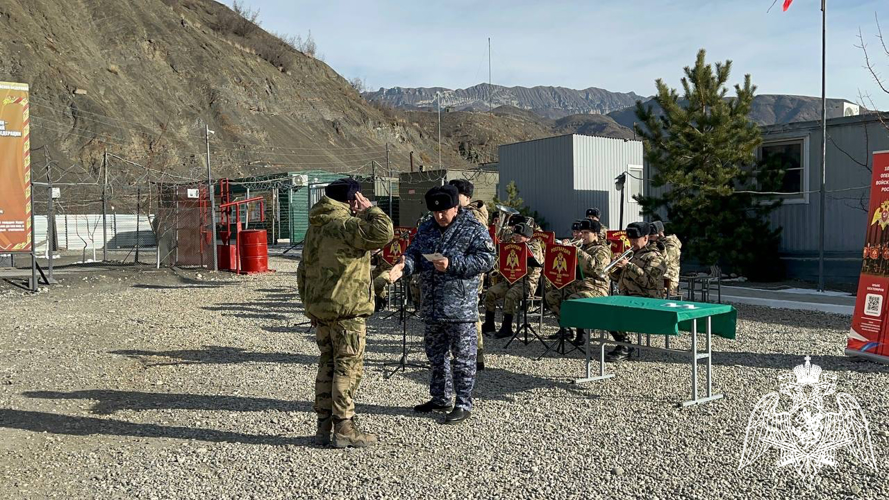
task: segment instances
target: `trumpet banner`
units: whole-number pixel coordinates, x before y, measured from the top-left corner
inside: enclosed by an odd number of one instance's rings
[[[511,284],[515,283],[526,275],[528,271],[527,262],[529,253],[527,245],[523,243],[518,244],[514,243],[499,243],[499,273]]]
[[[395,265],[402,255],[403,255],[416,233],[416,228],[396,226],[394,230],[395,237],[383,248],[382,259],[391,265]]]
[[[561,289],[576,280],[577,264],[577,255],[578,247],[571,245],[567,246],[563,245],[551,245],[546,254],[543,273],[547,280],[557,289]]]
[[[889,290],[889,151],[873,153],[873,164],[869,211],[867,219],[866,241],[862,250],[862,267],[851,327],[847,335],[846,354],[866,357],[883,362],[889,362],[889,327],[886,320]]]
[[[537,231],[533,233],[532,238],[541,241],[542,246],[545,253],[550,246],[555,244],[555,232],[543,231]]]
[[[610,244],[613,255],[619,255],[631,247],[626,231],[622,230],[607,231],[606,238]]]
[[[32,250],[31,231],[32,218],[31,209],[31,184],[29,128],[29,89],[27,84],[7,82],[0,82],[0,252],[28,252]]]

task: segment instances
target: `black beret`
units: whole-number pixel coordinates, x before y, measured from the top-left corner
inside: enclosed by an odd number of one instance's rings
[[[518,234],[530,238],[532,237],[534,232],[533,228],[529,225],[525,223],[520,223],[514,226],[514,234]]]
[[[473,196],[474,188],[473,184],[469,181],[465,179],[455,179],[450,181],[449,180],[449,185],[453,186],[457,188],[459,194],[462,194],[470,198]]]
[[[628,239],[629,238],[640,238],[649,235],[651,231],[649,223],[645,222],[635,222],[628,225],[626,229]]]
[[[597,221],[592,220],[586,219],[580,222],[580,231],[590,231],[598,234],[601,230],[601,224]]]
[[[342,178],[334,181],[325,187],[325,194],[330,198],[342,202],[354,201],[356,193],[360,192],[360,184],[352,178]]]
[[[586,210],[586,216],[589,217],[594,217],[598,218],[602,215],[599,208],[590,208]]]
[[[577,220],[572,223],[572,228],[571,226],[572,231],[579,231],[581,230],[582,220]]]
[[[449,185],[444,186],[437,186],[430,189],[425,195],[426,204],[429,211],[438,211],[447,210],[458,205],[459,201],[458,196],[458,191],[456,187]]]

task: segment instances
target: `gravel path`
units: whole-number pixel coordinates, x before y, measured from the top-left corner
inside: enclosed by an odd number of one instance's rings
[[[848,316],[739,306],[738,340],[715,339],[715,387],[726,399],[696,408],[678,409],[674,404],[689,397],[688,365],[678,357],[653,353],[616,367],[615,379],[578,386],[568,382],[583,373],[580,355],[535,361],[543,347],[489,341],[488,370],[479,374],[473,420],[458,426],[441,426],[434,417],[414,414],[410,407],[427,399],[427,371],[413,367],[385,381],[383,365],[397,360],[401,347],[399,322],[374,318],[369,323],[366,375],[357,401],[361,428],[380,435],[381,446],[364,450],[334,450],[312,446],[315,418],[311,409],[317,348],[309,331],[292,325],[305,320],[295,289],[296,261],[275,256],[271,263],[278,273],[241,277],[182,271],[125,268],[98,274],[67,276],[59,286],[32,297],[6,288],[0,291],[0,309],[5,317],[0,330],[0,498],[211,498],[230,497],[271,498],[663,498],[889,498],[889,408],[889,367],[843,357]],[[788,470],[775,471],[773,455],[745,469],[737,470],[747,419],[758,398],[777,389],[776,377],[802,362],[804,354],[813,354],[813,362],[838,375],[838,390],[853,393],[868,414],[879,468],[872,472],[842,454],[837,469],[825,469],[811,489]],[[409,321],[411,361],[425,362],[417,341],[421,323]],[[545,334],[555,330],[550,318]]]

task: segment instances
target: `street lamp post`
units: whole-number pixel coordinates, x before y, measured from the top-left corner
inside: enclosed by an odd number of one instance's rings
[[[442,168],[442,158],[441,135],[441,93],[436,91],[436,95],[438,103],[438,142],[439,164],[439,170],[443,169]]]

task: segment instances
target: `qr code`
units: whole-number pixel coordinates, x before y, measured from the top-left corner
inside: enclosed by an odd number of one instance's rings
[[[867,294],[865,303],[864,314],[870,316],[881,316],[883,298],[881,295],[873,294]]]

